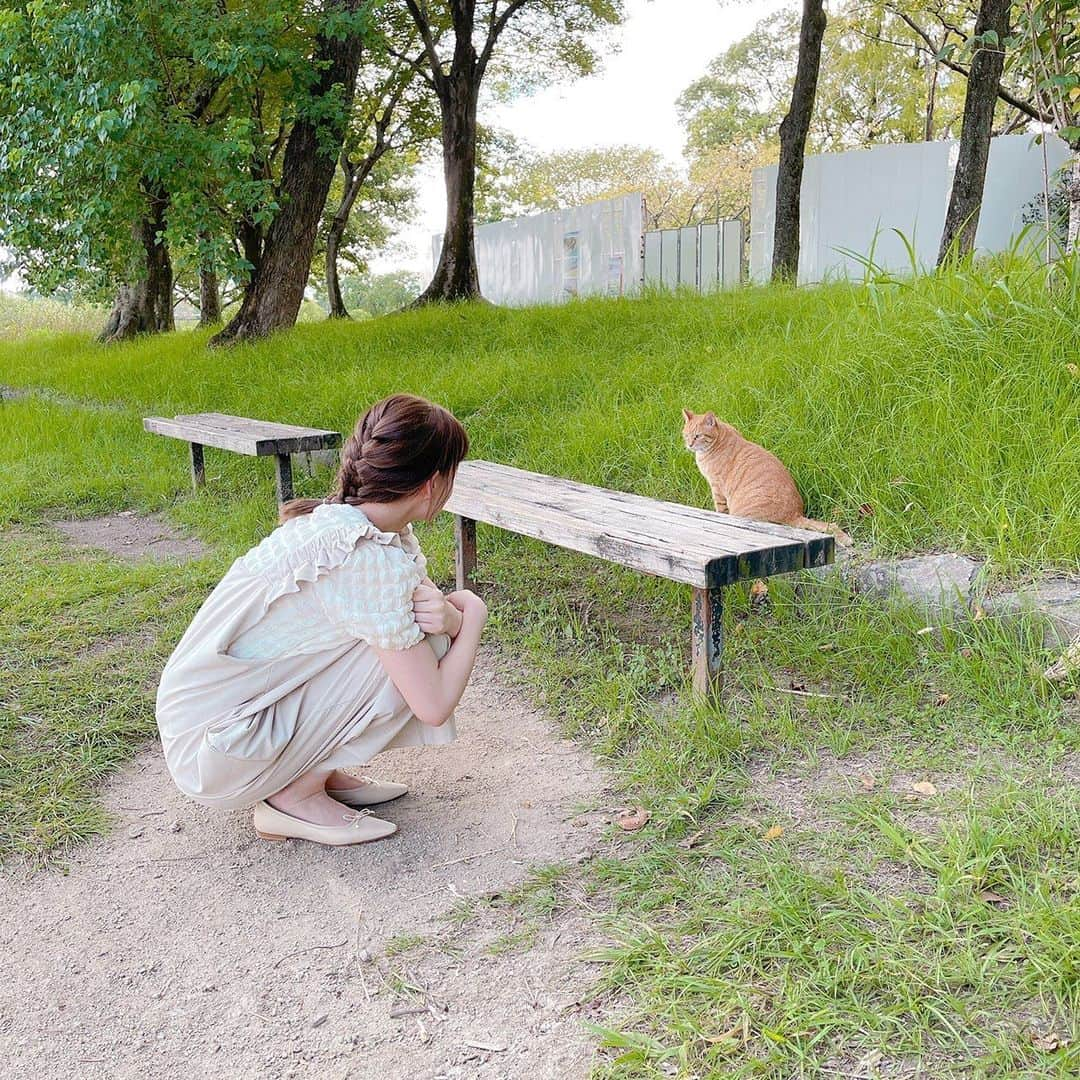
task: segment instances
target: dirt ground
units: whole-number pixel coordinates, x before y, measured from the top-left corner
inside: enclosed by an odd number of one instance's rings
[[[212,812],[183,798],[172,785],[155,745],[108,785],[107,802],[118,818],[114,832],[77,850],[66,871],[0,878],[0,942],[7,972],[0,984],[0,1076],[79,1078],[366,1078],[571,1080],[588,1076],[593,1050],[582,1022],[592,1012],[587,995],[597,972],[582,956],[603,941],[571,891],[549,913],[480,903],[463,923],[447,917],[463,900],[502,892],[525,880],[529,866],[581,860],[604,847],[605,780],[588,756],[499,680],[486,656],[458,712],[459,740],[449,748],[396,750],[380,757],[370,772],[410,783],[410,794],[380,811],[401,827],[388,841],[342,849],[257,839],[248,812]]]
[[[51,523],[76,545],[100,548],[119,558],[127,560],[179,561],[198,557],[206,553],[205,545],[195,538],[183,534],[163,515],[139,516],[130,511],[123,511],[117,514],[87,519],[56,520]]]

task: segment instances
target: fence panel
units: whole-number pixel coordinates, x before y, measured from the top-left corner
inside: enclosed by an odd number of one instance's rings
[[[674,229],[649,231],[644,234],[644,252],[643,280],[645,284],[672,289],[682,287],[707,292],[720,288],[734,288],[741,282],[743,255],[743,221],[739,218]]]

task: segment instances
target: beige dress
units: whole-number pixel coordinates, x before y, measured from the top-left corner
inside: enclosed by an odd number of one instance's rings
[[[409,526],[402,534],[379,531],[358,508],[330,503],[283,524],[233,565],[203,604],[164,667],[158,690],[156,714],[167,766],[179,789],[194,800],[223,808],[246,807],[264,799],[314,767],[328,768],[361,765],[390,747],[445,744],[455,737],[453,717],[438,729],[420,723],[383,670],[374,649],[407,649],[426,639],[412,615],[411,594],[425,576],[426,563]],[[450,646],[448,637],[425,637],[440,660]]]

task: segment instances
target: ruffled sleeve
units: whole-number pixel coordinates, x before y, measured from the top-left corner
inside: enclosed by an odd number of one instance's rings
[[[406,650],[421,641],[424,635],[415,621],[412,609],[412,594],[424,578],[423,563],[402,547],[362,538],[339,566],[316,582],[316,590],[328,621],[349,636],[362,640],[377,648],[391,650]]]

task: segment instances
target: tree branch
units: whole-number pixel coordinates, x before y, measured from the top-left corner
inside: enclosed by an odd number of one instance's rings
[[[510,0],[503,12],[490,25],[487,38],[477,64],[478,77],[482,77],[493,52],[497,40],[511,17],[529,1],[527,0]],[[492,4],[492,15],[494,15],[497,0]]]
[[[394,58],[403,62],[417,74],[432,90],[436,90],[435,84],[433,80],[423,69],[423,61],[427,53],[426,49],[419,57],[413,58],[395,50],[387,47],[386,52]]]
[[[442,65],[437,53],[436,43],[431,31],[430,23],[426,13],[421,11],[415,0],[406,0],[406,6],[421,36],[432,71],[432,84],[437,93],[441,96],[445,93],[445,76],[442,70]]]
[[[1035,105],[1016,96],[1000,84],[996,95],[1002,100],[1026,114],[1029,118],[1044,123],[1054,123],[1053,115],[1045,113]],[[889,9],[901,19],[933,49],[933,42],[929,35],[905,13],[890,5]],[[957,63],[947,58],[941,58],[938,62],[968,79],[970,71]]]

